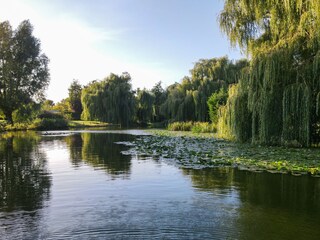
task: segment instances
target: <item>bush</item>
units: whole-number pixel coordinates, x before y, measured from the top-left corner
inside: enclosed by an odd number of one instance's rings
[[[217,123],[218,119],[218,110],[220,106],[224,106],[226,104],[228,96],[228,92],[226,92],[222,87],[219,92],[216,92],[211,95],[208,100],[207,103],[209,109],[209,113],[210,119],[212,123]]]
[[[57,130],[68,129],[68,123],[66,119],[62,118],[41,118],[43,119],[37,118],[30,127],[39,130]]]
[[[33,121],[37,116],[40,110],[40,104],[34,103],[35,102],[30,102],[30,103],[20,106],[19,109],[15,110],[13,113],[13,121],[16,123],[29,123]]]
[[[44,111],[42,112],[38,115],[39,120],[40,119],[64,119],[64,116],[61,114],[56,112],[50,111]]]

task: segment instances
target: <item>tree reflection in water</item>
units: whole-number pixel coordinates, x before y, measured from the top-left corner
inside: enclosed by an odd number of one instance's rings
[[[8,133],[2,135],[0,139],[0,210],[8,212],[19,209],[27,211],[32,211],[41,208],[43,204],[43,202],[49,198],[51,181],[47,167],[45,155],[39,148],[39,136],[35,134],[15,133]]]
[[[82,163],[87,164],[97,169],[102,169],[106,171],[108,175],[114,178],[122,177],[123,178],[128,178],[130,174],[131,162],[131,156],[121,154],[121,151],[126,150],[126,147],[120,144],[116,144],[116,142],[128,141],[132,141],[135,137],[131,135],[120,134],[92,133],[85,133],[71,135],[65,138],[70,150],[70,158],[74,167],[78,167]]]
[[[39,147],[40,137],[34,133],[18,133],[12,133],[2,134],[0,138],[0,221],[1,225],[0,230],[0,238],[10,236],[10,239],[28,239],[41,238],[41,228],[39,228],[39,223],[42,219],[41,210],[44,206],[46,201],[50,198],[51,179],[50,174],[47,168],[46,156]],[[18,229],[28,229],[28,231],[21,231]]]
[[[234,168],[209,168],[205,169],[183,169],[183,173],[190,176],[194,186],[198,191],[212,192],[214,198],[217,194],[228,195],[231,191],[233,198],[237,199],[238,205],[237,209],[238,213],[237,226],[241,234],[238,239],[256,239],[258,235],[260,239],[302,239],[308,236],[308,239],[317,239],[320,233],[320,221],[318,217],[320,213],[320,179],[311,177],[306,175],[298,177],[284,174],[272,174],[265,172],[258,172],[241,171]],[[260,226],[259,223],[265,223]]]

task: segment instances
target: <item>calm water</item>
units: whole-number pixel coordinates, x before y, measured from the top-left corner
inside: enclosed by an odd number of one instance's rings
[[[200,169],[183,169],[156,159],[122,155],[121,151],[128,150],[126,146],[114,143],[133,140],[135,136],[127,132],[82,132],[43,136],[32,133],[10,133],[2,136],[0,140],[0,239],[221,239],[320,239],[320,179],[307,176],[296,177],[288,175],[249,172],[228,168]]]

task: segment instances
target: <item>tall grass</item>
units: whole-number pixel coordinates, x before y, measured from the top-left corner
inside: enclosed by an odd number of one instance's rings
[[[170,131],[190,131],[196,133],[215,133],[216,131],[216,125],[211,123],[205,122],[194,122],[190,121],[188,122],[178,122],[170,123],[167,128]]]
[[[175,122],[168,124],[167,130],[168,129],[170,131],[191,131],[193,124],[193,122]]]

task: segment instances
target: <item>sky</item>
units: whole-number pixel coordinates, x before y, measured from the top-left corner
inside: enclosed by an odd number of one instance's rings
[[[185,76],[189,76],[189,71],[199,59],[227,56],[231,59],[238,59],[243,57],[237,49],[232,49],[226,36],[220,31],[217,19],[219,14],[223,7],[224,0],[0,0],[0,21],[9,21],[15,29],[24,19],[29,19],[34,28],[33,35],[40,39],[42,51],[49,57],[50,83],[46,91],[46,98],[57,102],[68,96],[68,89],[72,81],[76,78],[83,86],[94,80],[100,80],[106,77],[111,73],[120,74],[124,72],[129,72],[132,78],[133,89],[144,88],[150,89],[161,80],[164,88],[179,81]]]

